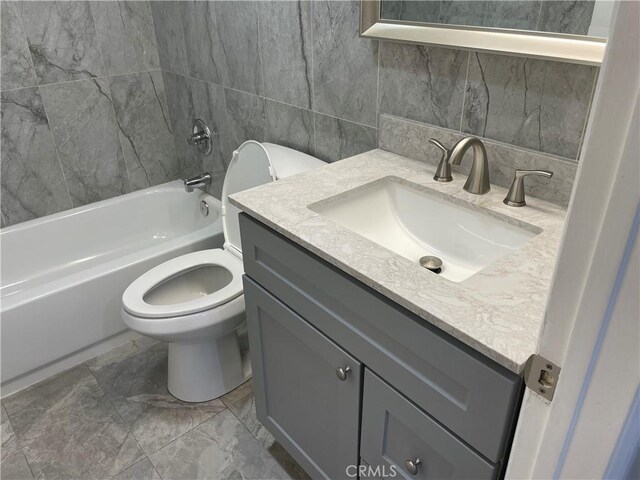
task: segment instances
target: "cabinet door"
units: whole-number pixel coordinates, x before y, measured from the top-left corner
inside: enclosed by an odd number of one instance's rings
[[[253,373],[257,418],[313,478],[346,479],[346,467],[358,464],[358,441],[360,397],[361,364],[278,300],[245,276],[244,289]]]
[[[486,479],[495,478],[498,473],[498,465],[490,463],[453,435],[424,412],[367,369],[364,382],[361,456],[368,466],[370,472],[378,473],[383,470],[397,478],[414,479]]]

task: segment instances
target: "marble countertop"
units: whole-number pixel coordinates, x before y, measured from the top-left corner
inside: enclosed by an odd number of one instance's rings
[[[561,237],[565,215],[565,208],[531,197],[527,198],[528,206],[521,208],[506,207],[502,202],[508,190],[494,185],[488,194],[481,196],[469,194],[462,189],[466,175],[454,174],[453,183],[433,182],[434,166],[382,150],[377,149],[326,166],[232,195],[231,202],[253,217],[441,329],[515,373],[521,373],[528,357],[535,352],[544,316],[545,307]],[[430,189],[506,217],[538,227],[543,231],[515,252],[507,255],[462,282],[453,282],[427,271],[415,263],[313,212],[308,206],[387,176],[401,177],[422,189]]]

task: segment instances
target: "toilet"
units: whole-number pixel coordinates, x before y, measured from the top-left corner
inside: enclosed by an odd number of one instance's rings
[[[222,220],[225,242],[222,248],[199,251],[175,258],[157,266],[142,275],[125,290],[122,299],[122,319],[129,328],[142,334],[168,343],[168,391],[177,398],[187,402],[201,402],[217,398],[238,386],[252,375],[247,352],[241,349],[240,335],[246,334],[245,309],[242,282],[243,268],[238,217],[240,210],[229,204],[228,195],[326,164],[322,160],[279,145],[246,141],[234,152],[225,177],[222,193]]]

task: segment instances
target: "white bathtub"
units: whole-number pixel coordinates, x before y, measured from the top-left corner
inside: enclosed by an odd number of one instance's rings
[[[24,378],[102,342],[127,329],[120,317],[122,293],[133,280],[152,267],[173,257],[201,249],[221,247],[223,240],[219,200],[197,190],[192,193],[185,192],[180,180],[19,224],[0,231],[1,274],[0,281],[1,383],[14,391],[17,379]],[[205,217],[199,209],[201,200],[207,203],[210,213]]]

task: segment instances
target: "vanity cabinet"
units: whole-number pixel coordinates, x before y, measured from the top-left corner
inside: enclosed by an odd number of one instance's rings
[[[524,385],[521,378],[461,342],[261,223],[243,213],[240,223],[245,271],[245,294],[258,418],[302,466],[315,478],[347,478],[345,466],[358,464],[360,458],[372,468],[395,465],[401,478],[495,478],[502,475]],[[423,461],[413,475],[403,463],[415,452]],[[341,381],[335,369],[351,367],[345,381]]]
[[[280,302],[252,281],[245,278],[244,286],[254,378],[255,403],[258,418],[289,452],[295,452],[295,457],[305,470],[315,477],[336,479],[343,478],[347,467],[358,463],[361,364]]]

